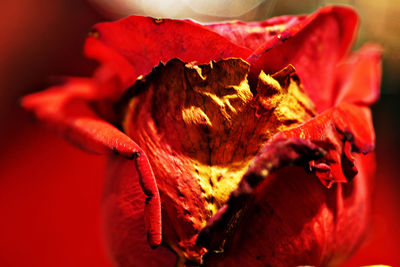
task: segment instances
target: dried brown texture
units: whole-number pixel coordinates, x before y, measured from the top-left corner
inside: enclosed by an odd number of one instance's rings
[[[138,81],[125,96],[134,95],[127,106],[123,126],[124,131],[144,149],[148,156],[154,171],[161,196],[163,209],[163,231],[164,241],[182,256],[189,259],[198,261],[202,252],[200,247],[195,247],[195,240],[199,231],[204,227],[208,219],[224,205],[247,169],[249,164],[263,144],[276,133],[293,127],[311,118],[314,112],[312,103],[303,92],[293,67],[290,66],[271,76],[262,72],[259,77],[258,85],[253,95],[247,79],[249,64],[240,59],[227,59],[205,65],[187,64],[175,58],[164,65],[159,65],[150,75]]]

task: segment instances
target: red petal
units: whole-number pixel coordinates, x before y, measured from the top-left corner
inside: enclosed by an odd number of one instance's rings
[[[93,99],[93,95],[96,91],[95,86],[91,80],[87,79],[71,79],[64,85],[51,88],[45,91],[26,96],[22,101],[22,106],[26,109],[32,112],[41,120],[64,135],[68,140],[82,148],[95,153],[117,153],[129,159],[135,159],[135,163],[139,174],[139,180],[144,192],[147,197],[146,202],[145,220],[149,236],[149,244],[155,247],[161,243],[161,207],[159,194],[155,179],[146,155],[138,145],[122,132],[115,127],[98,116],[90,106],[89,100]]]
[[[204,25],[204,26],[226,38],[237,45],[245,47],[253,51],[255,50],[265,43],[270,42],[278,34],[290,27],[297,24],[305,18],[305,16],[282,16],[280,17],[276,17],[260,22],[252,22],[230,21],[222,23],[208,24]]]
[[[97,59],[101,64],[92,77],[98,81],[99,86],[102,86],[98,89],[99,93],[99,97],[111,99],[115,101],[117,100],[125,89],[134,83],[137,77],[135,75],[135,71],[133,67],[123,56],[113,49],[93,37],[91,38],[87,38],[85,44],[85,53],[87,57]]]
[[[102,205],[103,220],[105,243],[111,255],[116,262],[118,266],[126,267],[133,266],[174,266],[177,257],[174,252],[163,246],[153,249],[148,246],[146,235],[146,227],[143,219],[144,215],[145,204],[143,200],[146,196],[142,191],[139,185],[138,174],[136,169],[129,160],[111,155],[108,160]]]
[[[264,180],[269,181],[270,174],[288,165],[299,165],[305,166],[309,161],[311,169],[326,187],[332,186],[334,182],[346,182],[354,177],[358,171],[353,169],[355,165],[351,152],[368,153],[374,148],[375,137],[369,108],[346,104],[329,110],[295,128],[276,134],[261,150],[251,164],[238,187],[232,194],[228,202],[228,207],[220,211],[201,232],[198,239],[199,243],[214,250],[219,250],[221,244],[225,243],[239,223],[252,198],[252,194]]]
[[[333,94],[333,86],[335,69],[337,64],[348,51],[353,41],[356,28],[358,24],[358,19],[356,14],[352,9],[341,7],[325,7],[314,13],[309,16],[300,23],[288,29],[277,36],[270,42],[266,44],[255,52],[248,60],[252,65],[252,78],[257,77],[261,69],[268,73],[273,73],[290,64],[294,65],[307,93],[317,106],[318,111],[322,111],[329,107],[332,102]]]
[[[336,76],[335,91],[334,104],[336,105],[347,102],[348,103],[353,103],[367,105],[373,104],[379,97],[379,93],[381,78],[381,59],[382,49],[380,46],[372,44],[367,44],[362,47],[345,62],[343,64],[339,65]]]
[[[277,134],[276,138],[280,137],[284,137],[288,138],[294,136],[320,143],[324,146],[321,142],[325,141],[329,138],[328,134],[329,127],[333,127],[332,131],[336,131],[344,135],[352,135],[346,137],[353,145],[353,151],[366,154],[374,149],[375,137],[370,109],[367,107],[362,107],[350,104],[344,104],[328,110],[309,121],[291,130],[282,132]]]
[[[123,57],[133,67],[126,70],[122,70],[123,80],[128,82],[124,84],[125,88],[133,84],[133,82],[138,76],[148,74],[154,66],[158,65],[160,61],[166,62],[173,58],[178,58],[185,62],[197,61],[199,63],[207,63],[211,60],[233,57],[246,58],[251,54],[251,51],[245,48],[237,46],[218,34],[211,31],[200,25],[188,20],[184,21],[169,19],[158,20],[149,17],[133,16],[114,22],[97,24],[94,28],[94,33],[88,38],[85,50],[88,57],[104,62],[110,65],[116,66],[118,74],[121,67],[117,66]],[[119,54],[118,59],[114,62],[109,62],[114,60],[112,56],[104,56],[105,53],[110,55],[113,54]]]
[[[252,197],[252,193],[265,178],[269,178],[270,173],[289,165],[303,165],[312,160],[320,158],[326,153],[316,145],[309,141],[298,138],[290,138],[288,139],[276,139],[275,141],[264,146],[251,164],[248,170],[242,179],[237,188],[231,195],[227,205],[221,208],[207,223],[206,227],[202,229],[197,239],[198,244],[205,247],[211,251],[223,251],[225,243],[233,236],[236,229],[243,219],[243,212],[250,208],[250,204]]]
[[[272,175],[257,189],[240,225],[230,240],[228,240],[223,253],[211,254],[205,263],[212,266],[335,266],[344,261],[359,245],[364,235],[368,225],[371,173],[366,172],[364,167],[368,168],[369,156],[359,155],[356,160],[361,169],[353,183],[339,183],[329,190],[321,186],[312,174],[307,174],[301,167],[289,167],[281,169]]]

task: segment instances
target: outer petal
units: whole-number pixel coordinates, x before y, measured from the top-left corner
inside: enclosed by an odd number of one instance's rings
[[[362,47],[345,62],[338,67],[334,89],[335,95],[332,100],[333,100],[335,105],[343,103],[353,103],[365,105],[372,105],[379,97],[379,93],[381,78],[381,57],[382,49],[379,45],[369,44]]]
[[[248,60],[252,65],[252,75],[253,79],[258,76],[259,70],[263,70],[267,73],[273,73],[289,64],[294,65],[307,93],[312,99],[317,106],[318,111],[322,111],[329,107],[332,102],[333,94],[333,86],[335,69],[337,64],[348,51],[353,41],[358,19],[356,14],[352,9],[341,7],[326,7],[310,15],[300,23],[284,31],[262,47],[258,49],[253,54]]]
[[[145,218],[150,246],[158,246],[161,242],[161,207],[159,193],[154,176],[146,155],[140,147],[127,136],[111,124],[100,118],[91,107],[89,101],[94,98],[95,90],[95,85],[90,79],[72,79],[62,86],[57,86],[42,92],[26,96],[22,101],[22,106],[26,109],[34,113],[36,117],[43,121],[53,128],[55,128],[73,143],[86,150],[97,153],[116,153],[128,159],[134,159],[138,173],[140,183],[144,192],[147,197],[146,202]]]
[[[158,65],[160,61],[166,62],[175,57],[180,59],[185,62],[189,62],[196,61],[200,63],[207,63],[211,60],[233,57],[246,58],[251,54],[251,50],[235,45],[223,37],[194,22],[169,19],[154,19],[149,17],[131,16],[116,22],[97,24],[94,28],[93,34],[88,38],[85,48],[85,52],[88,57],[98,60],[104,64],[111,65],[116,67],[116,74],[121,75],[124,82],[123,87],[124,89],[132,85],[138,76],[148,74],[154,66]],[[121,71],[122,67],[118,67],[119,62],[122,62],[125,67],[125,61],[130,63],[132,67]],[[119,55],[115,61],[113,56],[106,56],[112,54]]]
[[[229,21],[221,23],[206,24],[204,26],[226,38],[237,45],[245,47],[253,51],[260,47],[266,43],[270,43],[276,35],[281,33],[287,29],[301,22],[306,16],[282,16],[280,17],[276,17],[260,22],[249,22],[249,23],[238,21]]]
[[[146,238],[145,224],[143,218],[144,215],[143,210],[145,206],[143,200],[145,196],[139,186],[137,170],[129,160],[111,155],[108,160],[102,207],[104,232],[107,246],[112,258],[116,261],[117,265],[122,267],[163,266],[174,266],[177,256],[170,250],[162,246],[154,250],[149,247]]]
[[[351,152],[359,152],[366,153],[372,150],[374,146],[374,137],[371,116],[368,108],[351,105],[343,105],[327,111],[307,122],[295,128],[276,134],[261,150],[250,166],[236,190],[232,194],[227,205],[217,213],[199,235],[198,242],[213,251],[223,250],[223,244],[230,240],[230,236],[236,236],[235,230],[247,216],[246,210],[252,209],[253,193],[259,190],[258,186],[276,179],[273,173],[288,165],[298,165],[306,167],[308,162],[310,168],[326,187],[332,186],[334,182],[345,182],[353,178],[358,172]],[[279,179],[283,179],[287,175],[296,176],[296,171],[289,170]],[[299,191],[302,187],[301,183],[305,183],[307,188],[309,182],[302,181],[298,186]],[[268,190],[284,191],[280,186],[276,189],[272,188]],[[310,264],[305,262],[296,264]],[[276,202],[277,206],[282,205]],[[279,180],[278,184],[283,183]],[[310,201],[314,198],[310,197]]]
[[[113,101],[117,101],[122,93],[131,85],[136,81],[135,70],[128,60],[125,58],[115,50],[100,42],[94,37],[88,37],[85,43],[85,53],[87,57],[97,59],[101,64],[95,72],[93,78],[97,81],[99,86],[98,93],[98,98],[109,99]]]
[[[280,170],[270,176],[268,180],[257,189],[249,209],[245,214],[242,223],[236,231],[232,239],[226,245],[224,253],[210,255],[206,262],[211,266],[268,266],[335,266],[344,261],[360,244],[366,229],[369,216],[368,202],[370,197],[371,172],[366,169],[372,162],[369,156],[360,155],[356,160],[360,172],[352,183],[339,183],[330,189],[324,188],[312,174],[308,174],[300,167],[288,167]]]
[[[64,85],[51,87],[47,90],[24,97],[22,101],[22,106],[26,109],[34,113],[37,118],[43,121],[64,135],[68,140],[82,148],[95,153],[108,153],[114,151],[122,143],[131,144],[125,148],[120,148],[119,154],[132,159],[137,148],[132,140],[112,125],[101,118],[90,105],[90,101],[95,100],[96,84],[89,79],[69,79]]]

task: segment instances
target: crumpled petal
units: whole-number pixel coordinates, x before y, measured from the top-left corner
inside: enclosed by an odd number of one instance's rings
[[[251,54],[251,50],[236,45],[232,43],[225,38],[209,30],[201,25],[188,20],[158,19],[154,19],[149,17],[135,16],[131,16],[116,22],[102,23],[97,24],[91,34],[87,39],[85,47],[85,54],[90,58],[95,59],[102,63],[116,68],[115,74],[120,75],[123,82],[122,88],[125,89],[132,85],[138,76],[147,74],[160,62],[166,62],[173,58],[178,58],[185,62],[197,61],[199,63],[207,63],[212,60],[234,57],[241,58],[246,58]],[[123,71],[127,61],[132,66]],[[123,66],[118,66],[119,62],[123,62]],[[105,56],[104,50],[109,56]],[[118,58],[114,61],[114,55]]]
[[[299,23],[294,26],[289,28],[255,51],[248,59],[252,66],[252,79],[255,80],[261,70],[267,73],[273,73],[290,64],[294,66],[304,86],[305,91],[311,98],[316,105],[319,112],[329,108],[332,102],[333,94],[334,75],[336,66],[347,53],[353,41],[358,23],[358,19],[357,15],[353,9],[342,7],[325,7],[310,15]]]
[[[315,118],[294,129],[278,133],[271,141],[272,144],[276,139],[285,139],[294,137],[298,137],[309,140],[323,148],[327,153],[321,161],[309,163],[311,170],[314,171],[323,184],[329,187],[335,182],[347,182],[353,179],[357,172],[352,155],[353,152],[366,154],[374,150],[375,142],[375,138],[371,113],[369,108],[348,104],[344,104],[326,111]]]
[[[371,105],[376,102],[379,97],[379,93],[381,80],[381,59],[382,49],[379,45],[373,44],[367,44],[363,46],[344,62],[338,66],[334,88],[335,95],[332,100],[336,102],[332,104],[337,105],[341,103],[353,103],[363,105]]]
[[[90,100],[95,99],[96,85],[91,79],[77,78],[68,80],[64,85],[53,87],[45,91],[29,95],[24,98],[21,103],[24,108],[34,113],[36,117],[44,122],[50,127],[55,129],[71,142],[85,150],[96,153],[104,154],[115,153],[129,159],[135,159],[135,164],[139,175],[139,179],[142,189],[147,197],[146,202],[145,219],[149,242],[151,246],[158,246],[161,242],[161,206],[159,194],[153,172],[144,151],[130,138],[110,123],[98,116],[90,104]]]
[[[243,262],[249,266],[336,266],[346,260],[349,255],[358,247],[368,226],[369,206],[369,201],[373,171],[371,172],[369,167],[373,164],[373,153],[366,155],[356,155],[356,161],[360,171],[352,183],[338,183],[329,190],[321,186],[315,176],[306,172],[300,167],[287,167],[279,170],[269,176],[268,180],[261,184],[248,204],[249,209],[243,214],[243,219],[230,240],[226,242],[224,253],[210,253],[203,259],[207,266],[243,266]]]
[[[326,187],[330,187],[336,182],[346,182],[354,177],[358,172],[352,152],[365,154],[373,150],[375,138],[373,129],[371,116],[369,108],[347,104],[333,108],[290,130],[279,132],[270,140],[264,146],[253,161],[236,189],[232,194],[226,206],[221,209],[208,223],[198,236],[198,243],[214,251],[220,251],[224,249],[224,244],[232,237],[246,215],[246,210],[250,209],[252,200],[259,187],[273,179],[270,175],[289,165],[299,165],[304,167],[315,174]],[[288,168],[292,176],[298,176]]]

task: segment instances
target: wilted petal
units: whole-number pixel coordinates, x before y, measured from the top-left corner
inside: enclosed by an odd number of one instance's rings
[[[207,221],[227,200],[263,143],[280,131],[290,129],[312,118],[315,114],[312,103],[304,93],[293,67],[289,66],[272,75],[260,73],[256,96],[251,93],[247,78],[249,67],[248,63],[240,59],[231,58],[199,65],[174,59],[155,68],[152,73],[140,80],[126,92],[120,104],[123,130],[146,151],[155,173],[163,205],[163,234],[165,242],[180,255],[187,259],[199,262],[203,250],[195,242],[197,233],[203,228]]]
[[[353,152],[366,154],[374,149],[375,143],[375,138],[370,108],[347,104],[330,109],[302,125],[291,130],[278,133],[271,141],[272,144],[276,140],[297,137],[309,140],[323,148],[327,153],[321,161],[311,162],[310,165],[311,170],[314,170],[323,183],[329,187],[333,182],[346,182],[353,179],[357,171],[352,154]]]
[[[285,183],[281,181],[275,182],[280,185],[275,189],[271,186],[269,190],[275,190],[280,193],[289,190],[301,190],[314,182],[304,180],[319,178],[322,183],[329,188],[336,182],[346,182],[353,179],[358,172],[353,152],[362,153],[369,153],[374,147],[374,136],[370,111],[366,108],[353,105],[341,105],[323,113],[295,128],[276,134],[260,151],[249,167],[238,187],[232,194],[226,206],[217,213],[199,235],[198,242],[213,251],[219,251],[224,249],[224,244],[231,244],[231,238],[240,234],[236,230],[244,224],[251,228],[251,220],[247,222],[247,209],[253,210],[254,193],[258,195],[259,186],[272,183],[271,180],[281,179],[284,181],[296,179],[294,188],[291,182],[285,185],[290,189],[282,189]],[[316,175],[309,175],[297,168],[292,167],[295,171],[288,167],[286,171],[279,170],[288,165],[301,165]],[[311,197],[302,196],[306,202],[316,197],[316,201],[322,201],[321,196],[315,196],[309,192]],[[328,222],[330,227],[334,227],[334,222]],[[285,204],[277,202],[277,206]],[[318,187],[314,190],[323,190]],[[298,261],[296,264],[305,264]],[[291,222],[289,218],[285,223]],[[284,174],[273,174],[275,172]],[[288,199],[293,197],[287,195]]]
[[[235,233],[225,246],[223,254],[209,254],[204,261],[211,266],[263,266],[335,266],[342,262],[358,247],[368,225],[370,188],[373,174],[370,167],[375,159],[369,155],[357,155],[356,163],[359,168],[359,172],[353,182],[347,184],[339,183],[328,189],[322,186],[314,175],[306,172],[300,167],[286,167],[272,174],[268,178],[255,192],[255,196],[249,201],[248,210],[243,214],[243,218]]]
[[[109,154],[113,152],[123,157],[111,156],[104,204],[106,235],[111,252],[121,266],[170,265],[178,258],[178,263],[200,263],[207,248],[204,260],[211,266],[269,265],[278,266],[311,264],[320,265],[334,264],[346,257],[357,245],[366,226],[368,189],[371,158],[358,153],[369,153],[374,147],[374,132],[368,105],[376,99],[380,77],[378,52],[373,48],[364,48],[347,62],[343,61],[352,43],[358,17],[352,9],[326,6],[310,16],[285,16],[258,23],[231,22],[224,24],[199,25],[193,22],[133,16],[116,22],[97,24],[86,41],[85,54],[101,63],[91,79],[70,79],[64,84],[24,98],[22,105],[77,145],[89,151]],[[177,257],[163,248],[152,252],[145,243],[145,234],[152,247],[160,245],[162,236],[164,245],[176,253]]]

